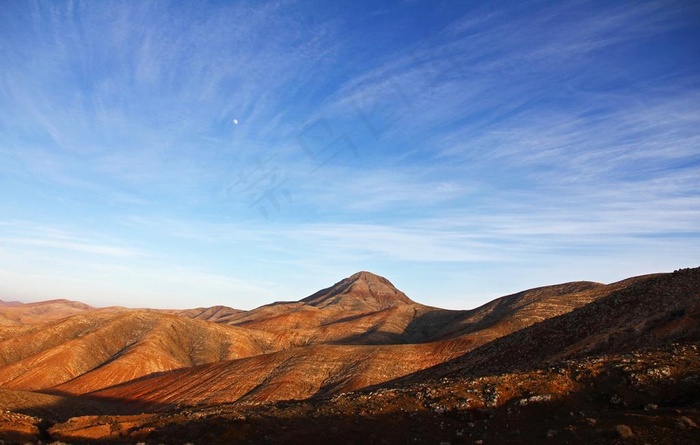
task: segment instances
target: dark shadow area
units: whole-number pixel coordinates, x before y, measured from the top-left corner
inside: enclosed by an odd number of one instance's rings
[[[476,330],[476,328],[465,324],[460,324],[460,321],[472,315],[475,311],[463,311],[439,309],[416,316],[408,325],[403,333],[403,338],[406,343],[421,343],[452,338]]]
[[[394,345],[405,344],[409,343],[405,339],[404,335],[393,332],[384,331],[380,329],[381,328],[376,326],[366,331],[337,340],[325,343],[331,345],[364,345],[368,346],[377,345]]]
[[[358,320],[367,317],[372,316],[387,310],[386,308],[382,310],[369,312],[364,312],[357,314],[345,317],[339,319],[335,319],[321,324],[321,326],[328,326]]]
[[[587,291],[607,288],[604,284],[589,282],[574,282],[536,288],[501,297],[472,310],[455,311],[442,309],[426,313],[416,318],[409,324],[404,333],[405,341],[411,343],[417,343],[446,340],[487,329],[513,316],[519,311],[531,304],[554,297],[561,297]],[[464,320],[474,316],[474,321],[468,323]],[[528,298],[532,298],[531,302],[523,301]]]
[[[16,444],[21,444],[34,443],[47,438],[47,436],[37,430],[36,432],[26,431],[22,427],[18,428],[7,427],[7,428],[0,426],[0,439],[1,443],[9,445]]]
[[[51,427],[76,418],[88,419],[82,423],[98,425],[118,425],[126,418],[133,416],[140,419],[151,417],[156,413],[171,412],[180,408],[174,404],[166,404],[144,403],[132,400],[85,395],[76,396],[64,395],[52,403],[35,404],[25,403],[23,407],[18,407],[0,414],[0,439],[4,445],[16,443],[20,444],[56,441],[50,432]],[[120,428],[109,426],[107,429]]]
[[[37,407],[35,414],[60,413],[62,417],[46,418],[35,435],[29,434],[19,437],[16,443],[39,440],[78,443],[102,443],[259,443],[282,444],[307,443],[370,444],[437,443],[464,444],[482,440],[486,443],[511,444],[549,443],[562,444],[618,444],[629,428],[633,436],[624,439],[624,444],[661,444],[696,443],[700,418],[700,357],[697,342],[684,345],[667,345],[655,351],[642,351],[568,361],[532,371],[528,374],[432,379],[424,378],[416,382],[372,387],[344,395],[265,404],[239,403],[200,407],[179,407],[175,405],[151,405],[150,414],[141,415],[138,405],[132,401],[84,396],[68,398],[50,406]],[[522,400],[558,388],[557,379],[571,382],[571,388],[564,387],[545,402],[531,402],[523,404]],[[56,425],[71,415],[90,415],[95,417],[73,420],[68,429]],[[663,369],[674,369],[671,379],[665,375]],[[490,397],[495,407],[485,405]]]
[[[503,398],[496,407],[485,407],[464,391],[473,387],[480,391],[495,387],[493,383],[460,381],[417,385],[394,391],[366,390],[339,397],[254,405],[237,404],[198,408],[184,408],[175,413],[151,416],[135,422],[133,418],[104,417],[96,420],[110,436],[99,439],[103,443],[133,443],[141,441],[150,444],[166,443],[251,444],[404,444],[408,443],[431,444],[446,442],[453,444],[472,444],[481,439],[483,443],[514,444],[550,443],[557,444],[620,444],[648,444],[697,443],[698,428],[691,426],[700,422],[700,379],[688,378],[699,374],[697,364],[684,375],[672,380],[654,380],[647,384],[630,385],[613,359],[603,374],[582,378],[576,390],[554,396],[551,401],[523,404],[521,399],[532,395],[539,382],[522,379],[523,388],[518,394]],[[74,443],[90,443],[75,431],[66,435],[53,431],[51,439]],[[499,391],[514,386],[513,382],[495,383]],[[547,382],[547,375],[541,375],[542,382]],[[621,402],[611,402],[617,395]],[[653,403],[654,409],[644,409]]]
[[[565,359],[574,359],[608,353],[616,353],[660,347],[676,342],[700,342],[700,269],[692,269],[671,274],[650,276],[572,311],[540,322],[491,341],[456,358],[395,381],[398,385],[433,378],[467,376],[483,376],[515,371],[526,371],[540,368]]]
[[[30,416],[47,419],[56,422],[62,422],[74,417],[96,415],[122,415],[139,414],[145,412],[159,412],[172,409],[173,405],[144,404],[137,401],[86,395],[78,396],[63,396],[58,400],[52,403],[37,404],[30,406],[29,402],[23,407],[15,407],[12,411]]]

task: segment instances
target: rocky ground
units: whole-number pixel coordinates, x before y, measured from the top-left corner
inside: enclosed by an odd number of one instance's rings
[[[30,441],[79,443],[95,441],[118,443],[312,443],[383,444],[406,443],[433,444],[527,444],[539,442],[557,444],[683,444],[700,443],[700,345],[693,343],[634,353],[605,355],[561,362],[543,369],[489,376],[446,378],[407,385],[391,384],[327,398],[260,404],[244,403],[203,407],[186,407],[164,413],[117,416],[84,416],[53,424],[16,413],[0,413],[0,422],[14,422],[16,429],[1,436],[5,442],[23,443]]]
[[[609,285],[581,282],[535,289],[499,299],[471,311],[447,311],[414,304],[382,278],[361,272],[300,302],[273,304],[247,313],[225,310],[224,325],[163,313],[124,310],[102,311],[71,305],[84,313],[34,324],[24,314],[37,312],[39,306],[24,308],[14,303],[5,305],[8,325],[0,328],[0,386],[0,444],[51,443],[207,444],[211,443],[466,444],[511,444],[550,443],[583,444],[700,444],[700,269],[685,269],[673,273],[638,277]],[[133,363],[144,363],[144,357],[157,365],[133,376]]]

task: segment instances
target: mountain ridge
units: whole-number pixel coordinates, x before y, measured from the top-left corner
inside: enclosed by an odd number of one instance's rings
[[[401,390],[400,399],[386,399],[417,412],[427,407],[432,413],[425,421],[430,425],[442,405],[471,419],[470,402],[485,409],[498,409],[512,397],[532,397],[536,387],[556,392],[579,387],[574,377],[551,371],[555,365],[574,370],[591,366],[610,367],[647,346],[659,349],[644,356],[654,366],[654,360],[671,360],[675,370],[689,362],[690,377],[700,372],[691,353],[700,341],[700,267],[667,274],[643,275],[608,284],[581,281],[539,287],[500,297],[471,310],[446,310],[416,303],[382,277],[363,270],[296,302],[275,302],[245,312],[224,306],[179,310],[93,308],[78,302],[57,301],[0,307],[0,394],[0,441],[3,437],[3,417],[35,423],[31,418],[12,417],[14,412],[45,417],[44,422],[53,422],[51,437],[71,442],[89,439],[104,439],[116,431],[169,431],[169,425],[190,425],[190,413],[226,406],[245,411],[253,406],[282,403],[276,412],[295,411],[304,403],[327,407],[331,401],[350,405],[356,414],[366,412],[363,393],[375,395]],[[439,392],[446,382],[455,382],[452,391],[479,391],[461,402],[453,397],[435,405],[427,399],[415,399],[416,388],[431,388],[427,394]],[[668,356],[670,350],[686,351],[687,359]],[[594,366],[590,360],[601,352],[608,358]],[[690,381],[678,394],[696,391]],[[491,400],[489,394],[497,389],[502,395]],[[594,380],[592,386],[608,384],[603,380]]]

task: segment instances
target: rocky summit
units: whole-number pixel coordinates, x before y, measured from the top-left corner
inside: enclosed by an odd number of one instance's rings
[[[247,312],[224,306],[183,310],[139,310],[120,307],[97,308],[64,299],[28,304],[0,301],[0,439],[5,443],[325,443],[527,444],[532,443],[698,443],[700,418],[700,268],[635,277],[612,284],[573,282],[532,289],[502,297],[472,310],[446,310],[416,303],[385,278],[361,271],[299,301],[277,302]]]

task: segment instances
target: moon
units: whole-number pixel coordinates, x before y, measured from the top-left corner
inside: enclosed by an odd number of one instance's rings
[[[239,123],[237,119],[233,119],[232,123],[235,125],[239,125],[237,124]]]

